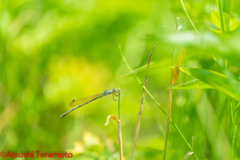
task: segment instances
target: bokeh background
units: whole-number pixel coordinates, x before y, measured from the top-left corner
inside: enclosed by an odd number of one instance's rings
[[[181,26],[180,33],[188,32],[195,32],[187,18],[179,0],[166,1],[144,0],[121,1],[111,0],[21,0],[0,0],[0,127],[0,151],[22,152],[38,150],[45,153],[60,152],[70,152],[74,153],[73,159],[82,159],[86,160],[99,159],[118,159],[118,145],[117,124],[112,120],[106,128],[104,124],[108,115],[117,115],[117,102],[113,101],[111,96],[104,97],[72,112],[64,118],[60,118],[61,114],[71,109],[69,102],[73,99],[88,96],[114,88],[121,88],[121,120],[124,157],[130,159],[138,111],[141,103],[142,89],[136,80],[129,72],[120,55],[118,44],[121,44],[125,57],[132,68],[136,69],[147,64],[153,45],[160,41],[156,47],[152,58],[153,66],[149,73],[147,87],[164,109],[167,110],[168,98],[168,90],[173,62],[173,51],[180,53],[182,46],[174,48],[173,44],[164,41],[165,36],[175,32],[175,21],[179,16]],[[172,113],[173,119],[190,143],[195,139],[194,146],[197,155],[203,160],[204,148],[207,148],[206,154],[209,159],[218,158],[216,149],[212,141],[208,139],[199,114],[194,105],[194,99],[199,90],[173,90],[173,109]],[[166,117],[149,96],[145,95],[144,108],[139,138],[136,153],[136,159],[161,159],[163,151]],[[213,32],[210,28],[217,28],[211,22],[211,12],[216,9],[216,2],[211,0],[184,1],[187,10],[200,33]],[[189,149],[175,128],[170,126],[169,159],[182,159]],[[226,122],[224,111],[225,95],[214,90],[205,90],[204,97],[210,97],[206,103],[211,106],[219,119],[219,123],[225,126]],[[204,57],[197,54],[189,56],[184,59],[183,66],[204,68],[218,71],[218,67],[214,62],[210,54],[204,53]],[[239,2],[235,1],[225,8],[235,18],[239,18]],[[180,73],[177,85],[193,78]],[[137,73],[139,79],[143,82],[146,71]],[[215,106],[223,106],[218,111]],[[236,148],[240,149],[238,142]],[[235,35],[239,35],[237,30]]]

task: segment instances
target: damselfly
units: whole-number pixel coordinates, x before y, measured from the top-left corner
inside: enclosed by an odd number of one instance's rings
[[[65,116],[72,111],[80,107],[93,101],[100,98],[105,96],[108,95],[112,94],[113,96],[113,101],[114,99],[115,101],[114,96],[117,96],[118,92],[114,87],[112,90],[107,90],[101,93],[97,94],[87,97],[74,100],[73,99],[70,103],[70,106],[74,107],[74,108],[73,108],[60,116],[60,117],[64,117]],[[75,107],[73,106],[77,106]]]

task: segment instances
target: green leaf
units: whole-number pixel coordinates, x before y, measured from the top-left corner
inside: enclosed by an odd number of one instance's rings
[[[234,31],[238,29],[240,25],[240,21],[237,20],[233,18],[230,18],[230,22],[229,26],[230,24],[229,28],[230,26],[230,31]]]
[[[235,19],[230,17],[228,14],[223,12],[223,18],[224,22],[223,20],[224,27],[226,31],[235,31],[238,27],[239,29],[240,23],[240,22]],[[211,21],[217,28],[218,29],[214,28],[211,28],[211,30],[217,33],[221,33],[220,28],[220,22],[218,14],[216,11],[212,10],[211,15]]]
[[[212,10],[211,15],[211,21],[219,30],[220,28],[220,23],[219,19],[218,14],[216,11]]]
[[[201,81],[197,79],[196,79],[189,81],[185,83],[175,86],[172,87],[172,89],[214,89],[214,87],[212,87],[212,86]]]
[[[233,80],[235,81],[230,80],[229,78],[224,75],[214,71],[205,70],[201,69],[193,68],[180,68],[181,71],[187,74],[204,82],[225,93],[226,94],[239,101],[240,99],[240,93],[239,95],[240,87],[240,82]],[[231,87],[233,86],[238,86],[236,87]]]

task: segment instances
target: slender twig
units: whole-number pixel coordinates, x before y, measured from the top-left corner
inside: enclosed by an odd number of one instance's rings
[[[138,136],[140,127],[141,119],[141,115],[143,110],[143,106],[145,91],[145,90],[143,87],[143,92],[141,102],[140,108],[138,112],[138,117],[136,127],[135,133],[134,144],[133,146],[131,160],[135,159],[134,158],[134,155],[137,143]],[[152,54],[157,44],[158,43],[156,43],[153,48],[149,57],[148,65],[147,70],[146,76],[145,77],[144,86],[145,87],[147,83],[147,79],[149,70],[150,62],[151,62]]]
[[[152,99],[162,111],[166,116],[167,114],[163,108],[161,106],[156,100],[153,96],[148,90],[142,83],[130,67],[125,58],[123,55],[121,48],[121,47],[119,44],[120,53],[124,62],[129,70],[134,76],[138,82],[145,90]],[[191,146],[180,130],[177,126],[172,120],[171,118],[170,120],[175,128],[176,128],[178,133],[180,134],[184,141],[187,145],[192,152],[192,148]],[[198,160],[197,156],[194,152],[195,159]]]

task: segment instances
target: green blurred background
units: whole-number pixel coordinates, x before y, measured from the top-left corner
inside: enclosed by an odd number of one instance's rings
[[[73,99],[88,96],[114,88],[121,88],[121,119],[124,157],[130,159],[134,136],[136,122],[142,94],[142,88],[132,76],[120,77],[129,72],[121,58],[118,43],[122,46],[125,57],[133,69],[147,64],[149,55],[155,43],[161,39],[154,52],[152,60],[156,66],[150,69],[147,87],[165,110],[167,109],[168,89],[171,73],[173,45],[164,43],[164,36],[175,31],[175,19],[180,16],[181,32],[194,31],[184,12],[180,0],[173,0],[168,2],[151,0],[134,0],[130,1],[124,0],[119,1],[109,0],[102,1],[98,0],[25,0],[21,1],[15,0],[10,1],[0,0],[0,7],[0,94],[0,151],[22,152],[39,150],[46,153],[67,151],[74,153],[73,159],[118,159],[118,145],[117,124],[111,120],[107,128],[104,124],[108,115],[117,115],[117,102],[113,101],[111,96],[105,97],[76,110],[63,118],[59,116],[70,109],[69,102]],[[145,98],[143,115],[136,155],[136,159],[161,159],[163,150],[166,117],[153,101],[146,94]],[[198,156],[202,159],[204,153],[205,133],[198,115],[193,104],[194,96],[199,90],[180,91],[173,91],[173,118],[189,142],[195,137],[195,147]],[[197,28],[202,32],[211,32],[209,28],[214,26],[210,21],[211,10],[216,8],[215,1],[207,0],[185,1],[185,6]],[[189,149],[173,126],[170,126],[169,159],[182,159]],[[187,57],[184,66],[194,66],[208,69],[217,70],[217,66],[209,53],[202,57],[197,54],[193,57]],[[224,105],[224,100],[213,103],[216,94],[220,101],[222,94],[213,90],[208,90],[205,94],[211,97],[213,109],[216,105]],[[235,5],[230,5],[233,18],[239,18],[239,1],[234,1]],[[207,153],[209,159],[215,158],[212,145],[209,141]],[[192,79],[180,73],[178,84],[185,82]],[[146,71],[137,74],[143,83]],[[177,47],[175,53],[179,53],[182,47]],[[221,116],[224,111],[220,110],[217,114]]]

